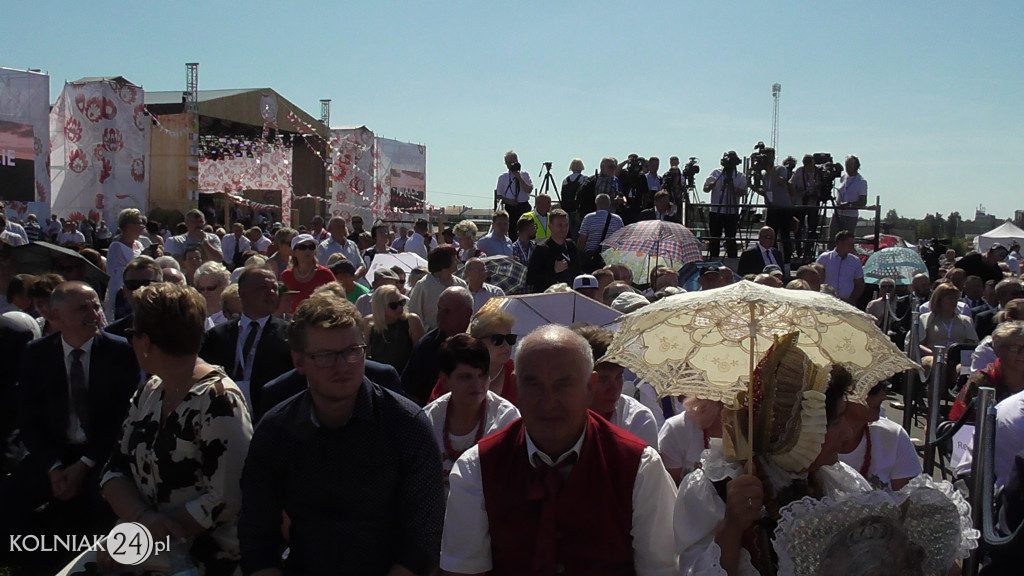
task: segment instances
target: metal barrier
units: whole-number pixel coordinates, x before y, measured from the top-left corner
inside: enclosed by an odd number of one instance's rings
[[[933,346],[934,356],[934,362],[927,387],[928,407],[928,417],[926,423],[926,441],[923,466],[925,474],[933,476],[936,448],[936,432],[939,422],[939,409],[945,385],[946,359],[945,360],[946,346]]]
[[[971,490],[970,499],[974,526],[982,531],[983,538],[979,542],[979,546],[964,564],[964,576],[976,576],[990,532],[994,532],[992,499],[994,484],[995,388],[980,386],[976,401],[976,427],[973,446],[971,472]],[[993,531],[986,530],[991,523]]]
[[[903,427],[908,434],[912,433],[914,419],[916,386],[917,380],[920,376],[917,370],[912,369],[905,372]],[[918,298],[914,295],[911,304],[912,319],[907,346],[905,352],[910,359],[920,362],[920,347],[918,329],[920,312]]]

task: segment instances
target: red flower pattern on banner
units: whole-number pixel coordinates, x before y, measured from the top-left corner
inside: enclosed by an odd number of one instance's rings
[[[86,108],[87,102],[85,94],[81,92],[75,95],[75,105],[79,112],[84,114]]]
[[[104,119],[113,120],[117,115],[118,110],[115,102],[103,96],[102,101],[102,116]]]
[[[93,150],[93,156],[96,161],[102,160],[105,156],[106,149],[102,143],[96,144]]]
[[[143,182],[145,178],[145,169],[144,156],[139,158],[133,158],[131,166],[131,177],[137,182]]]
[[[137,97],[137,91],[135,87],[127,84],[121,84],[116,87],[117,96],[126,104],[130,105],[134,103]]]
[[[85,152],[80,149],[73,149],[68,156],[68,166],[74,173],[81,173],[85,171],[88,166],[88,161]]]
[[[133,119],[135,126],[140,132],[144,132],[145,128],[145,124],[146,118],[145,109],[144,105],[140,103],[133,110]]]
[[[85,215],[78,211],[74,211],[69,214],[68,219],[71,221],[80,222],[86,219]]]
[[[66,121],[65,128],[65,138],[69,141],[75,143],[79,142],[81,139],[83,130],[80,122],[74,118],[70,118]]]
[[[89,220],[93,222],[94,223],[98,223],[100,220],[100,213],[94,210],[90,210],[88,216]]]
[[[36,201],[41,202],[46,202],[48,201],[45,188],[42,183],[37,181],[35,184],[36,186]]]
[[[85,103],[85,108],[82,112],[89,121],[95,123],[102,119],[104,111],[103,98],[98,96],[94,96]]]
[[[111,152],[119,152],[123,147],[123,137],[120,131],[115,128],[105,128],[103,134],[103,144],[106,149]]]
[[[101,193],[97,193],[95,198],[95,202],[96,210],[103,211],[105,204],[104,199],[105,201],[105,195]]]
[[[112,166],[110,161],[104,156],[101,160],[101,171],[99,177],[99,181],[102,185],[111,175],[112,171]]]

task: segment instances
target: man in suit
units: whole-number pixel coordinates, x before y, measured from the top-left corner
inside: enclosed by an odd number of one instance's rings
[[[671,201],[670,193],[666,190],[660,190],[654,194],[653,203],[655,204],[650,208],[645,209],[640,212],[640,220],[656,220],[663,221],[678,222],[677,212],[677,208]]]
[[[15,395],[17,379],[25,346],[33,339],[34,335],[30,327],[21,324],[12,317],[0,316],[0,366],[4,367],[0,372],[0,474],[7,470],[8,465],[6,451],[9,437],[17,426],[16,419],[17,415]],[[35,322],[30,316],[22,315],[26,322]]]
[[[259,403],[253,406],[253,421],[254,425],[269,411],[282,402],[307,389],[307,381],[304,375],[293,369],[272,380],[264,385],[261,391]],[[365,376],[372,382],[403,396],[400,375],[393,366],[365,359]]]
[[[262,387],[271,380],[293,368],[291,354],[286,339],[287,322],[271,316],[278,304],[278,286],[276,276],[272,271],[261,268],[248,268],[243,271],[238,280],[238,290],[242,308],[242,318],[218,325],[206,332],[199,356],[209,363],[221,366],[239,385],[251,410],[258,404]]]
[[[139,384],[140,369],[131,345],[122,338],[101,332],[103,313],[98,295],[87,283],[72,281],[59,284],[50,297],[51,312],[60,331],[30,343],[25,347],[18,383],[18,420],[22,438],[29,454],[0,489],[0,509],[4,510],[5,529],[16,530],[24,527],[37,507],[48,501],[54,512],[53,534],[103,534],[113,524],[114,516],[100,495],[98,483],[100,472],[115,444],[127,413],[131,397]]]
[[[999,282],[996,286],[995,290],[998,303],[998,307],[978,314],[974,320],[977,334],[980,339],[992,333],[998,323],[997,320],[998,313],[1004,309],[1007,304],[1013,299],[1024,298],[1024,287],[1019,280],[1011,279],[1006,279]]]
[[[774,246],[775,232],[771,227],[766,226],[761,228],[759,232],[757,245],[742,252],[739,260],[737,273],[741,276],[761,273],[766,266],[771,265],[783,266],[783,257],[780,251]]]
[[[133,258],[126,266],[122,274],[122,290],[129,304],[133,303],[133,294],[135,290],[152,283],[163,281],[163,271],[153,258],[144,255]],[[126,338],[127,330],[132,328],[134,320],[133,312],[108,325],[103,329],[107,333]]]

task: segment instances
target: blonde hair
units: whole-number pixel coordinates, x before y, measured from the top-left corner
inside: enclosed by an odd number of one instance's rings
[[[390,302],[392,297],[396,295],[399,297],[397,301],[401,302],[404,298],[398,288],[392,285],[383,285],[373,290],[371,298],[371,308],[373,317],[372,324],[373,331],[383,335],[386,331],[388,325],[385,319],[387,307]],[[409,315],[407,308],[403,307],[400,319],[406,319]]]
[[[463,236],[475,241],[478,230],[477,226],[470,220],[466,219],[461,221],[454,226],[453,233],[457,236],[455,237]]]
[[[930,310],[934,317],[938,317],[937,313],[939,304],[943,298],[950,296],[958,298],[961,291],[952,284],[947,282],[948,283],[943,283],[936,287],[930,298]],[[954,315],[958,313],[954,310]]]
[[[572,172],[581,172],[585,169],[583,161],[579,158],[574,158],[569,165],[569,170]]]
[[[471,319],[467,332],[475,338],[482,338],[489,335],[499,333],[508,333],[514,325],[516,320],[514,316],[508,312],[498,309],[480,309]]]

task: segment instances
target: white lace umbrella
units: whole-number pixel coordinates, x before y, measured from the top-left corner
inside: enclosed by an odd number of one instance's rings
[[[854,376],[853,398],[863,400],[871,387],[893,374],[919,366],[907,358],[876,326],[873,317],[829,295],[808,291],[771,288],[745,281],[719,289],[686,293],[668,297],[621,318],[621,324],[603,360],[625,366],[654,386],[662,397],[680,394],[719,401],[735,408],[739,393],[747,390],[755,364],[771,346],[775,335],[799,331],[799,348],[807,353],[811,361],[824,366],[834,363],[843,364]]]

